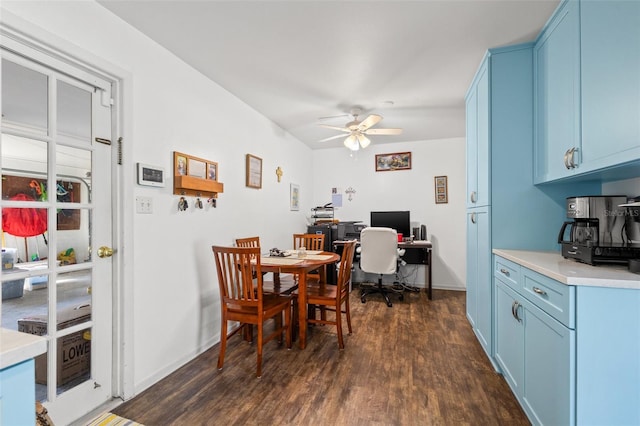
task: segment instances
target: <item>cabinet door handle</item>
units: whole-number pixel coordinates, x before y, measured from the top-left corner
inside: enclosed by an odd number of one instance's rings
[[[572,169],[577,167],[575,155],[578,150],[579,149],[575,147],[570,150],[570,164]]]
[[[545,296],[548,294],[543,290],[537,287],[534,287],[532,288],[534,292],[540,295]]]
[[[522,322],[522,320],[518,315],[518,310],[520,306],[521,306],[519,302],[515,301],[514,301],[512,305],[512,315],[518,322]]]
[[[472,203],[476,203],[477,201],[477,195],[476,191],[472,191],[470,194],[470,200]]]
[[[504,268],[502,268],[501,267],[500,272],[506,276],[510,276],[510,275],[509,271]]]
[[[566,168],[566,169],[570,169],[571,167],[569,163],[569,151],[571,150],[567,150],[564,155],[564,164]]]
[[[474,224],[476,223],[476,213],[472,213],[470,217],[471,222]]]

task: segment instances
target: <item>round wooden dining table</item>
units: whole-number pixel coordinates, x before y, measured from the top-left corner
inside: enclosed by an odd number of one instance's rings
[[[326,282],[325,270],[325,266],[339,261],[340,257],[337,253],[321,251],[323,252],[308,252],[305,256],[300,258],[295,255],[284,257],[261,256],[260,261],[262,272],[270,272],[274,274],[274,281],[280,273],[286,273],[298,275],[299,337],[299,345],[302,350],[306,347],[307,321],[307,274],[312,271],[319,269],[321,276],[321,282]]]

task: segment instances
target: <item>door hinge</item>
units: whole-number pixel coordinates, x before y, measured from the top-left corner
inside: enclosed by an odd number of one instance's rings
[[[122,159],[123,155],[122,151],[123,147],[123,138],[121,137],[119,137],[117,143],[117,157],[118,155],[117,161],[118,165],[122,165]]]

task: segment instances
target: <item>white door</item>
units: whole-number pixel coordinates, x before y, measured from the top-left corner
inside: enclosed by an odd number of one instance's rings
[[[68,66],[61,70],[58,63],[49,63],[40,56],[35,62],[28,52],[12,52],[2,44],[2,139],[0,143],[2,175],[2,244],[7,257],[16,257],[12,268],[7,268],[3,258],[2,283],[13,291],[3,295],[1,327],[47,336],[48,352],[36,359],[36,397],[45,404],[56,423],[66,424],[110,399],[112,395],[113,350],[112,261],[110,250],[112,242],[111,178],[112,162],[110,88],[110,83]]]

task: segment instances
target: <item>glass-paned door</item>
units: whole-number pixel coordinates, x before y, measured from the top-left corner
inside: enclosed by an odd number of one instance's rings
[[[49,410],[53,417],[65,423],[86,413],[110,398],[112,393],[112,274],[111,167],[112,155],[111,146],[97,141],[111,138],[111,113],[109,103],[105,106],[102,101],[109,96],[109,84],[105,81],[96,87],[97,78],[88,83],[69,69],[61,70],[32,60],[20,54],[2,49],[2,128],[0,145],[2,180],[1,186],[2,230],[2,280],[1,327],[44,336],[48,342],[48,352],[36,358],[35,366],[36,396]]]

